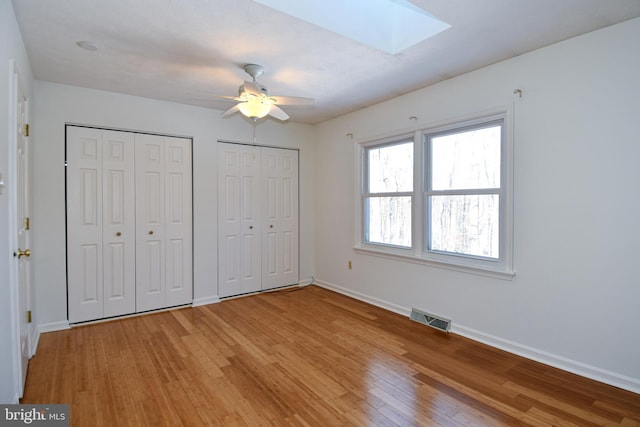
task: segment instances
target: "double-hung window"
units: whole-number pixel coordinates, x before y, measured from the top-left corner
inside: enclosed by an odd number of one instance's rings
[[[370,244],[401,248],[412,248],[412,208],[414,197],[414,174],[413,170],[414,158],[414,141],[413,137],[367,146],[363,151],[365,169],[362,196],[364,211],[364,239],[366,243]]]
[[[361,236],[356,242],[356,249],[388,256],[400,256],[427,264],[511,278],[512,270],[511,148],[508,126],[508,113],[500,114],[456,123],[446,126],[417,131],[413,135],[380,141],[367,142],[361,145],[361,214],[357,220],[360,224]]]
[[[495,261],[500,259],[501,244],[500,239],[500,205],[504,195],[502,180],[502,161],[503,119],[443,131],[424,134],[425,151],[425,176],[426,244],[426,253],[436,253]]]

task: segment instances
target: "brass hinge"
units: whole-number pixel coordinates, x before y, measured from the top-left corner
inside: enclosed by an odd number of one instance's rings
[[[24,127],[24,136],[28,137],[29,135],[29,124],[25,124]]]
[[[24,229],[26,230],[30,230],[30,219],[29,217],[25,217],[24,220]]]
[[[28,310],[27,313],[27,323],[31,323],[32,321],[32,314],[31,310]]]

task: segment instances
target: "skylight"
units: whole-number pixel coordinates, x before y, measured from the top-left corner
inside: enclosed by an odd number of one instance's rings
[[[290,0],[255,0],[256,2],[328,30],[391,54],[398,53],[449,28],[450,25],[440,20],[406,0],[332,0],[312,1]]]

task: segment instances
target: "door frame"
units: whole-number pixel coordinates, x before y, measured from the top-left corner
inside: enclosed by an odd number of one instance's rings
[[[18,236],[17,229],[21,220],[18,217],[18,199],[19,195],[17,154],[18,150],[17,108],[18,102],[18,87],[25,87],[15,60],[10,60],[10,85],[9,90],[10,102],[8,128],[9,134],[9,169],[8,174],[10,203],[12,207],[9,211],[9,233],[10,249],[12,253],[18,249]],[[20,341],[20,325],[21,307],[19,283],[19,259],[13,256],[10,268],[10,299],[12,326],[12,344],[13,354],[14,390],[18,398],[23,396],[25,385],[22,381],[22,355]],[[27,323],[27,362],[35,353],[36,333],[34,327],[35,323]],[[27,310],[32,310],[31,303],[33,292],[33,284],[30,279],[27,283],[25,306]],[[25,98],[25,122],[30,123],[29,99],[23,91]],[[30,154],[27,148],[27,164],[30,164]],[[29,179],[27,170],[27,181]]]

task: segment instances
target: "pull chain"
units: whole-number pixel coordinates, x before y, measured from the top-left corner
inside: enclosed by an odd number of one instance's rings
[[[253,118],[253,143],[255,144],[257,140],[256,139],[256,134],[257,118]]]

